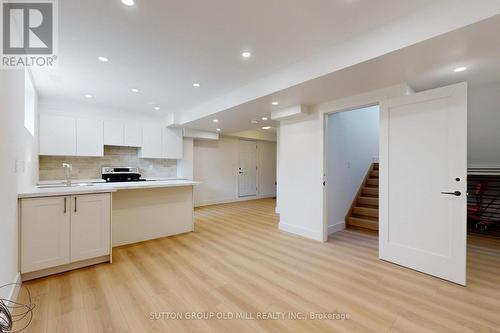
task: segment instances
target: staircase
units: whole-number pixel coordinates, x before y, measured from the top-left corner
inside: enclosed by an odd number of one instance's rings
[[[370,230],[378,231],[379,201],[379,163],[373,163],[370,168],[358,192],[346,217],[346,227],[367,229]]]

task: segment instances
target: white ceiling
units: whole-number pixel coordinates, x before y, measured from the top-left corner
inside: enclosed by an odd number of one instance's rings
[[[252,125],[249,121],[265,116],[269,117],[271,111],[289,106],[300,104],[313,105],[364,92],[406,82],[417,91],[424,90],[455,83],[466,81],[472,86],[500,81],[500,43],[492,41],[497,41],[500,28],[500,15],[491,18],[388,54],[352,67],[317,78],[275,93],[200,119],[183,124],[187,127],[209,130],[214,130],[213,118],[219,119],[218,127],[222,127],[225,132],[240,131],[246,129],[260,129],[263,124]],[[453,69],[460,66],[468,66],[467,72],[454,73]],[[271,106],[271,101],[279,101],[280,105],[276,107]],[[277,126],[275,122],[266,121],[266,125]]]
[[[361,35],[436,2],[432,0],[261,0],[244,1],[224,0],[137,0],[134,7],[126,7],[118,0],[59,0],[59,67],[54,70],[34,70],[35,83],[41,98],[62,98],[84,103],[90,103],[120,110],[164,114],[168,112],[181,112],[194,108],[258,79],[320,52],[352,37]],[[247,49],[254,54],[250,60],[242,60],[240,53]],[[108,56],[112,62],[104,64],[97,61],[98,56]],[[161,111],[153,111],[149,101],[161,107]],[[134,86],[142,90],[138,95],[129,92]],[[202,88],[193,88],[192,82],[201,82]],[[95,97],[90,100],[84,98],[85,93]]]

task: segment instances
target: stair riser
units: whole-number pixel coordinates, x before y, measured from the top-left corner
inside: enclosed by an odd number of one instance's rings
[[[379,202],[378,198],[362,197],[361,196],[358,200],[358,203],[364,205],[370,205],[377,206],[378,208]]]
[[[379,193],[379,189],[377,188],[369,188],[365,187],[363,190],[363,194],[372,195],[377,195],[377,197]]]
[[[350,217],[348,220],[348,226],[353,226],[357,227],[362,228],[373,230],[378,230],[378,223],[374,221],[366,220],[363,219]]]
[[[374,217],[378,218],[379,214],[379,213],[378,209],[362,207],[354,207],[353,212],[354,214],[364,216]]]

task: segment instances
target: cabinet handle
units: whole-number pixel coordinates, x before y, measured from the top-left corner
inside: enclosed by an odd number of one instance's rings
[[[76,214],[77,210],[77,197],[73,198],[75,199],[74,202],[74,211]]]
[[[67,199],[65,196],[64,201],[64,214],[68,213],[67,212]]]

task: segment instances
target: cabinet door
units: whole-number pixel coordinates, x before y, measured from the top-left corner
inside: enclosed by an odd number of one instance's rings
[[[87,119],[77,119],[76,125],[77,129],[76,131],[77,135],[77,147],[76,151],[78,156],[93,156],[100,157],[104,156],[103,127],[103,121],[99,120]]]
[[[143,134],[143,130],[141,125],[129,123],[125,123],[124,128],[124,145],[130,147],[141,147],[142,145]]]
[[[123,123],[115,121],[104,121],[104,145],[120,146],[124,146],[124,128]]]
[[[71,117],[62,116],[44,115],[40,115],[39,134],[40,155],[76,156],[76,120]]]
[[[155,159],[163,158],[163,150],[162,137],[163,139],[162,127],[157,125],[148,125],[150,124],[144,126],[142,138],[143,138],[142,142],[142,146],[140,154],[140,158],[157,158]]]
[[[110,254],[110,227],[111,221],[110,198],[111,194],[99,194],[97,195],[83,195],[71,197],[71,247],[70,256],[71,262],[74,262]]]
[[[183,159],[183,133],[182,129],[178,128],[165,128],[163,135],[163,142],[164,158],[171,159]]]
[[[70,222],[69,197],[54,197],[49,198],[21,199],[21,272],[25,273],[70,263]]]

